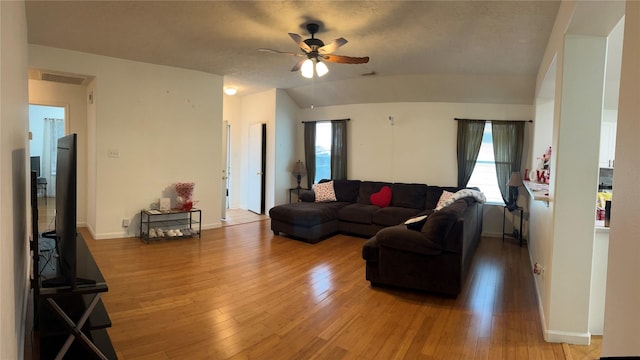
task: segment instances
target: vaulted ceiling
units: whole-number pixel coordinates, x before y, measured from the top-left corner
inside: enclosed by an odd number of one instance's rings
[[[532,103],[536,76],[559,6],[559,1],[473,1],[26,1],[29,43],[195,70],[224,76],[225,86],[236,86],[242,95],[271,88],[285,89],[299,106],[378,102],[427,101],[453,101],[515,103]],[[305,24],[317,21],[321,26],[316,37],[328,42],[342,36],[349,41],[335,53],[342,55],[371,57],[369,63],[357,65],[328,63],[330,73],[321,78],[307,79],[289,70],[300,58],[258,51],[260,47],[292,52],[301,51],[286,33],[297,33],[308,39]]]

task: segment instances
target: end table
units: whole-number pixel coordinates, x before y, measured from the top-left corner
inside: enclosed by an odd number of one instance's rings
[[[520,246],[525,245],[527,241],[523,237],[522,231],[523,223],[523,208],[519,206],[511,212],[519,212],[519,227],[517,230],[515,227],[515,221],[514,223],[512,232],[510,233],[505,232],[506,213],[509,208],[505,205],[503,208],[503,234],[502,239],[504,243],[505,236],[508,236],[518,240]]]

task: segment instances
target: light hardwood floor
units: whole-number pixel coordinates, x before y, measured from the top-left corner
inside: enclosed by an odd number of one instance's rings
[[[81,230],[109,285],[104,301],[113,322],[109,334],[120,359],[567,359],[592,359],[592,347],[577,347],[548,343],[543,340],[533,282],[528,264],[527,248],[495,238],[482,238],[463,292],[455,299],[395,289],[372,288],[365,279],[361,248],[365,239],[341,235],[335,236],[313,245],[272,234],[267,220],[203,231],[202,239],[175,240],[146,244],[135,238],[94,241],[85,229]]]
[[[599,359],[601,337],[593,337],[591,346],[574,346],[544,343],[528,261],[527,249],[495,238],[482,238],[463,292],[455,299],[396,289],[371,288],[364,278],[364,262],[359,254],[365,239],[339,235],[313,245],[274,235],[269,229],[269,221],[259,216],[238,212],[227,220],[224,228],[203,231],[202,239],[166,241],[146,244],[135,238],[94,241],[85,228],[81,230],[111,289],[103,299],[114,323],[109,332],[120,359],[461,359],[557,359],[584,360]],[[48,230],[52,218],[45,206],[41,206],[40,229]],[[26,334],[25,359],[31,359],[31,334]]]

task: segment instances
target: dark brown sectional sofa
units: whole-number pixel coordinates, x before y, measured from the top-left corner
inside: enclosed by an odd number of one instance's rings
[[[458,198],[449,205],[435,212],[436,206],[444,190],[455,193],[461,188],[430,186],[423,184],[392,183],[354,180],[335,180],[333,185],[337,201],[315,203],[312,192],[301,195],[302,202],[276,206],[270,210],[271,228],[276,235],[282,233],[310,243],[315,243],[335,233],[342,233],[371,238],[364,243],[362,256],[366,261],[366,278],[375,286],[384,285],[397,286],[454,295],[460,291],[482,230],[483,201],[478,201],[473,197]],[[370,196],[379,191],[384,186],[389,186],[393,192],[389,207],[381,207],[371,204]],[[415,230],[408,228],[404,223],[407,219],[422,215],[429,215],[425,223]]]

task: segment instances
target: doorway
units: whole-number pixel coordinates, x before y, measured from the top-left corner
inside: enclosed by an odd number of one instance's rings
[[[230,165],[230,126],[229,121],[223,121],[222,136],[222,179],[221,186],[222,184],[221,219],[225,220],[227,216],[227,211],[229,207]]]
[[[29,104],[29,123],[30,141],[29,148],[32,170],[37,172],[38,182],[37,200],[39,212],[38,217],[39,221],[38,228],[44,231],[53,230],[55,213],[56,165],[57,139],[65,135],[67,131],[67,117],[68,111],[67,106],[63,106],[36,104]]]
[[[266,124],[261,123],[251,124],[249,128],[249,153],[248,192],[248,210],[258,214],[265,214],[266,166]]]
[[[47,184],[46,197],[55,197],[55,175],[56,157],[57,139],[65,135],[66,131],[66,107],[62,106],[57,106],[29,104],[29,130],[31,134],[30,149],[30,156],[40,159],[39,165],[40,171],[39,177],[46,178]]]

